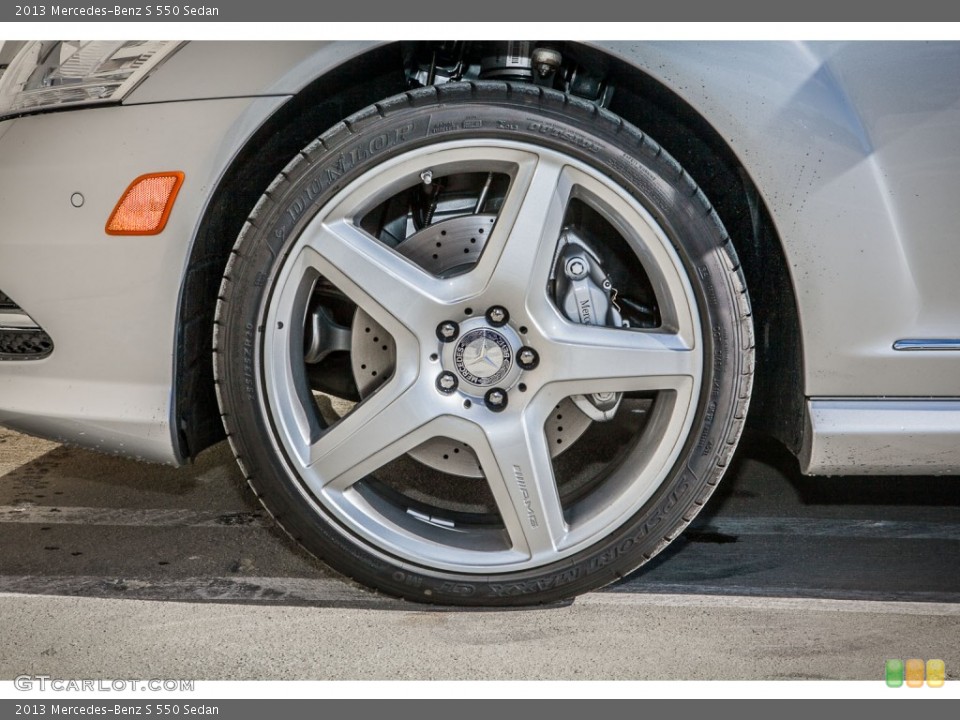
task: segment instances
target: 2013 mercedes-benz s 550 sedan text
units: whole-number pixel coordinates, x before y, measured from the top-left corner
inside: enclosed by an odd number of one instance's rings
[[[181,465],[226,435],[253,492],[291,536],[338,571],[385,592],[425,602],[485,605],[550,602],[611,583],[658,553],[690,523],[720,481],[745,426],[760,429],[786,445],[810,474],[927,474],[960,472],[960,202],[960,43],[585,43],[525,40],[505,42],[6,42],[0,56],[0,425],[66,442],[151,461]]]

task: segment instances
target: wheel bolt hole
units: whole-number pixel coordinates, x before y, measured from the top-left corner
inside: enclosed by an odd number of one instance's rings
[[[468,307],[464,309],[464,314],[468,316],[472,315],[473,313],[473,309],[469,307]]]
[[[518,386],[519,391],[522,392],[526,392],[527,388],[526,384],[521,382]]]
[[[437,361],[439,357],[438,354],[434,353],[430,355],[430,359],[432,362],[436,362]]]
[[[525,326],[520,326],[519,328],[519,332],[522,334],[526,334],[528,332],[528,328]]]
[[[463,401],[463,408],[468,409],[472,407],[472,403],[471,400],[467,399]]]
[[[278,329],[282,330],[284,328],[284,324],[281,320],[281,322],[278,322],[277,325]]]

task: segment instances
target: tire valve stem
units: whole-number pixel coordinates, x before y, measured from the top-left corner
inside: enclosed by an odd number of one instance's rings
[[[438,184],[433,184],[433,173],[431,169],[426,169],[421,172],[420,177],[422,184],[422,191],[427,200],[427,208],[424,219],[424,226],[431,225],[438,201],[440,188]]]

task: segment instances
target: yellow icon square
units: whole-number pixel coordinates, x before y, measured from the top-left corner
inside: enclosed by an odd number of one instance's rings
[[[928,687],[943,687],[945,680],[945,664],[943,660],[937,659],[932,659],[927,661],[926,666],[926,679]]]

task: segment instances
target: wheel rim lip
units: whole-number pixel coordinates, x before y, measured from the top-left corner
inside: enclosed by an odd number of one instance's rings
[[[569,155],[538,144],[510,140],[476,139],[442,142],[401,153],[357,177],[316,211],[292,242],[283,265],[276,274],[268,296],[265,326],[257,362],[263,369],[260,381],[264,391],[260,401],[275,434],[269,440],[285,459],[299,493],[318,515],[334,520],[333,526],[352,540],[360,540],[366,551],[391,562],[411,563],[420,568],[473,575],[531,570],[564,560],[613,534],[655,494],[669,475],[687,440],[701,399],[704,345],[697,300],[682,262],[665,231],[644,206],[619,185],[588,164]],[[473,164],[489,169],[488,153],[498,150],[555,157],[615,193],[641,223],[624,236],[634,253],[651,249],[645,245],[655,238],[660,257],[669,257],[670,282],[663,282],[659,265],[651,266],[641,259],[652,281],[662,281],[656,292],[660,301],[663,288],[673,285],[668,302],[679,305],[673,311],[688,314],[689,343],[699,361],[682,407],[672,410],[654,472],[648,472],[644,483],[619,497],[615,512],[608,512],[583,525],[550,559],[533,559],[513,548],[495,551],[482,548],[482,538],[475,550],[455,547],[424,538],[395,523],[357,489],[333,493],[319,487],[318,479],[300,458],[294,434],[303,432],[304,420],[291,411],[297,400],[290,395],[289,369],[292,363],[290,347],[299,345],[282,339],[276,330],[278,321],[296,323],[292,315],[279,313],[276,300],[290,282],[304,282],[293,277],[295,268],[291,262],[305,245],[310,228],[338,213],[344,200],[371,183],[370,202],[352,213],[358,215],[375,206],[381,197],[396,191],[397,180],[389,172],[412,162],[425,166],[437,165],[429,160],[467,151]],[[638,444],[614,471],[613,476],[628,475],[627,467],[642,443]],[[421,369],[405,370],[406,381],[413,383]],[[403,321],[397,316],[388,331],[402,331]],[[681,297],[673,295],[678,282],[682,289]],[[398,341],[397,369],[402,366]],[[569,322],[558,313],[554,321]],[[408,180],[412,171],[402,175]]]

